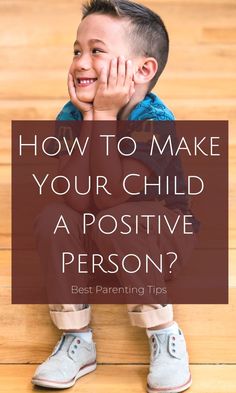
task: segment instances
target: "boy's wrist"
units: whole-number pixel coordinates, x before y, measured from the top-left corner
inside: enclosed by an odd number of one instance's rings
[[[93,120],[94,116],[93,115],[93,111],[92,110],[90,111],[84,112],[83,115],[83,120]]]
[[[114,113],[107,111],[102,111],[94,110],[93,115],[93,120],[108,120],[112,121],[117,120],[117,115],[113,112]]]

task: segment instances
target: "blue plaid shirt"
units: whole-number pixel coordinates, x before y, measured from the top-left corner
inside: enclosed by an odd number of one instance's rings
[[[149,93],[141,102],[137,104],[130,114],[128,120],[158,120],[156,121],[163,120],[174,120],[174,115],[158,97],[153,93]],[[73,105],[70,100],[63,108],[57,117],[57,120],[83,120],[81,112]]]

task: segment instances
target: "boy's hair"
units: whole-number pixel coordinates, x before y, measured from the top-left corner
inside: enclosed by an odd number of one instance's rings
[[[130,23],[130,29],[131,27],[129,38],[131,43],[135,43],[134,50],[135,54],[138,55],[150,57],[154,57],[158,63],[158,68],[157,72],[151,81],[149,87],[149,91],[154,87],[167,62],[169,49],[169,39],[167,31],[162,20],[158,15],[148,8],[140,4],[126,0],[90,0],[85,4],[83,5],[82,12],[82,19],[94,13],[109,15],[114,17],[127,19]]]

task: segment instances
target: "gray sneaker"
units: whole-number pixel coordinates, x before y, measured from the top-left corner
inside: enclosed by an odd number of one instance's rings
[[[158,334],[156,331],[149,339],[150,343],[151,354],[150,371],[147,378],[147,393],[177,393],[182,392],[191,386],[192,381],[189,366],[189,360],[184,337],[182,332],[179,328],[177,334],[167,333],[162,333]]]
[[[96,351],[95,342],[89,343],[79,337],[73,335],[68,333],[64,333],[47,360],[38,366],[32,379],[33,384],[45,387],[62,389],[70,387],[74,385],[77,379],[88,373],[93,372],[96,368]]]

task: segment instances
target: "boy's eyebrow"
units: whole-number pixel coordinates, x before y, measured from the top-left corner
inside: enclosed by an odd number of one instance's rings
[[[101,43],[105,45],[106,45],[105,42],[99,39],[91,39],[87,42],[92,43]],[[80,45],[79,41],[77,39],[74,43],[74,47],[76,45]]]

